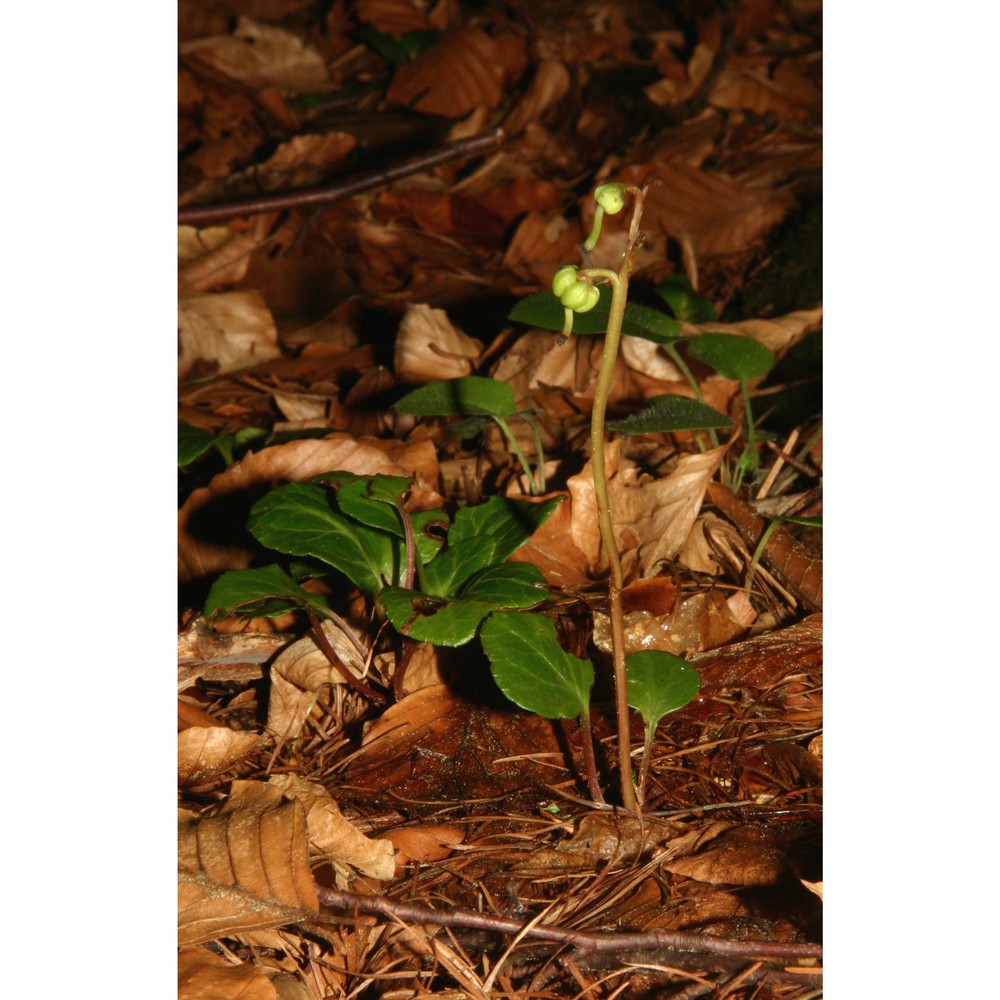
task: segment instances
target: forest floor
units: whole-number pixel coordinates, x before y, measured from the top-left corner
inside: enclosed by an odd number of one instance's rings
[[[179,564],[180,996],[231,997],[807,998],[821,995],[822,879],[822,443],[822,5],[816,0],[637,2],[344,0],[181,0],[179,88]],[[300,555],[248,532],[252,508],[277,487],[335,473],[407,481],[399,515],[423,526],[417,553],[436,551],[450,522],[494,499],[558,503],[506,564],[535,566],[548,587],[535,610],[557,627],[561,645],[596,671],[590,710],[601,802],[592,794],[581,722],[519,709],[500,692],[479,638],[456,646],[420,638],[424,610],[395,630],[356,576],[298,572],[305,607],[329,611],[337,624],[263,599],[211,615],[218,576]],[[578,265],[595,213],[594,186],[616,180],[644,189],[641,239],[629,244],[629,211],[609,217],[587,266],[615,270],[632,253],[629,301],[656,331],[624,338],[609,387],[608,420],[627,418],[662,396],[700,397],[729,423],[728,429],[609,433],[605,464],[623,570],[627,650],[679,655],[698,672],[699,695],[658,722],[644,760],[644,717],[631,716],[631,753],[641,808],[624,808],[616,729],[606,556],[598,526],[590,428],[604,339],[583,329],[564,343],[554,325],[509,318],[566,264]],[[476,375],[508,385],[516,402],[510,440],[496,424],[449,435],[457,417],[411,414],[393,406],[418,386]],[[766,373],[727,377],[692,344],[722,332],[768,349]]]

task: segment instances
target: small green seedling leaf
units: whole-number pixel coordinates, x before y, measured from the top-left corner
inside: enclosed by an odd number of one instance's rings
[[[648,650],[631,654],[626,659],[629,705],[639,711],[645,721],[648,744],[661,718],[670,712],[678,710],[692,701],[700,691],[700,677],[696,670],[680,657],[665,651]]]
[[[677,431],[732,427],[732,422],[727,416],[699,401],[675,395],[662,395],[650,399],[646,407],[626,418],[605,423],[608,428],[619,433],[632,434],[668,433]]]
[[[251,618],[260,617],[273,617],[307,607],[320,612],[327,609],[322,598],[303,589],[288,572],[278,565],[270,565],[264,567],[230,571],[222,574],[213,584],[206,599],[205,612],[209,619],[235,613]]]
[[[564,651],[558,644],[555,626],[551,620],[539,614],[512,612],[498,612],[487,620],[480,633],[483,646],[491,663],[491,671],[499,687],[509,699],[522,708],[546,718],[573,718],[589,711],[589,698],[594,679],[593,664]]]
[[[716,317],[713,303],[694,291],[687,277],[679,272],[670,275],[655,288],[656,293],[666,302],[674,316],[683,322],[695,323],[714,320]]]
[[[744,381],[765,375],[775,363],[775,353],[751,337],[717,333],[707,333],[690,339],[687,348],[689,355],[709,365],[726,378]]]
[[[429,384],[410,392],[396,403],[393,408],[396,412],[421,416],[471,415],[475,416],[504,417],[513,415],[516,411],[514,395],[509,384],[480,376],[468,376]]]
[[[623,334],[640,337],[658,343],[672,343],[681,337],[681,322],[657,310],[630,303],[626,305],[622,328]],[[516,304],[509,314],[509,319],[536,327],[562,332],[565,319],[564,305],[552,292],[542,292],[527,297]],[[588,312],[575,315],[573,323],[573,333],[587,335],[602,334],[606,332],[610,314],[611,293],[606,285],[599,286],[600,298],[596,306]]]
[[[178,423],[178,465],[182,467],[190,464],[211,448],[216,439],[216,435],[206,430],[188,425],[184,423]]]
[[[380,55],[392,63],[398,68],[410,62],[424,51],[438,42],[442,36],[440,31],[420,30],[407,32],[398,39],[368,26],[357,28],[357,35]]]
[[[360,524],[353,524],[330,505],[334,499],[329,489],[317,484],[291,483],[280,487],[268,494],[254,505],[248,525],[249,530],[263,545],[280,552],[319,559],[340,571],[362,590],[373,594],[381,589],[384,579],[391,579],[395,564],[393,539],[388,535]]]

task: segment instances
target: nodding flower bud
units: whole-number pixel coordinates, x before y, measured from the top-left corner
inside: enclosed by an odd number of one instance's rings
[[[577,313],[583,313],[592,310],[599,301],[600,294],[598,289],[578,281],[564,291],[560,298],[564,307],[571,309]]]
[[[570,287],[577,282],[578,276],[578,268],[572,265],[561,267],[554,275],[551,284],[552,292],[561,299],[564,292]]]
[[[614,182],[597,186],[594,191],[593,196],[598,205],[611,215],[617,215],[625,205],[626,185],[620,182]]]

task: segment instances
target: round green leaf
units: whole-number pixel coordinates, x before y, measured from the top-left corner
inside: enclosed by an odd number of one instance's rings
[[[700,691],[700,677],[696,670],[680,657],[668,652],[648,650],[631,654],[626,659],[626,664],[629,705],[639,711],[651,732],[664,715],[683,707],[693,700]]]
[[[717,333],[707,333],[692,338],[688,343],[687,352],[693,357],[709,365],[726,378],[745,380],[765,375],[774,366],[775,353],[751,337]]]

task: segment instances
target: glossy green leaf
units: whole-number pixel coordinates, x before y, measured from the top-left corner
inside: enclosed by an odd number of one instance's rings
[[[396,630],[414,639],[430,642],[436,645],[455,647],[465,644],[474,637],[482,621],[499,606],[489,601],[454,599],[446,601],[415,591],[396,588],[385,588],[380,597],[387,616]]]
[[[288,572],[278,565],[224,572],[213,584],[206,599],[205,614],[209,619],[233,613],[250,617],[273,617],[308,606],[318,610],[326,609],[326,605],[322,598],[303,589]]]
[[[775,353],[751,337],[718,333],[707,333],[691,338],[687,345],[687,351],[690,356],[709,365],[726,378],[746,380],[765,375],[772,367],[776,357]]]
[[[661,718],[668,713],[684,707],[696,697],[700,690],[700,677],[697,671],[680,657],[665,651],[646,650],[631,654],[626,659],[628,704],[640,712],[645,722],[648,742]]]
[[[194,461],[211,448],[216,439],[216,435],[209,431],[182,423],[178,423],[178,465],[182,467],[187,465]]]
[[[655,288],[656,293],[666,302],[674,316],[683,322],[697,323],[716,319],[713,302],[694,291],[687,277],[679,272],[670,275]]]
[[[676,395],[662,395],[650,399],[646,407],[626,418],[607,422],[605,426],[614,431],[629,434],[657,433],[714,428],[727,428],[732,426],[732,422],[726,415],[696,400]]]
[[[507,417],[516,413],[514,394],[509,384],[480,376],[467,376],[459,378],[432,383],[410,392],[396,403],[393,408],[396,412],[424,416],[474,415]]]
[[[380,591],[384,579],[392,579],[396,565],[393,539],[387,534],[350,521],[331,506],[333,499],[328,488],[317,484],[291,483],[272,491],[254,505],[248,525],[249,530],[263,545],[280,552],[319,559],[340,571],[362,590],[370,593]]]
[[[593,664],[564,651],[558,644],[555,626],[551,620],[541,615],[521,612],[499,612],[490,617],[482,627],[480,635],[483,647],[491,663],[491,671],[499,687],[508,698],[522,708],[547,718],[574,718],[589,708],[590,689],[594,680]]]
[[[484,504],[459,510],[449,531],[447,549],[425,567],[425,584],[430,594],[440,597],[452,597],[466,581],[477,572],[504,561],[540,527],[563,498],[557,497],[538,503],[491,496]]]
[[[548,594],[545,578],[539,569],[531,563],[504,563],[485,569],[471,577],[460,590],[460,598],[491,602],[498,608],[514,608],[523,609],[533,607],[545,600]]]
[[[634,336],[660,343],[677,341],[681,335],[681,325],[679,321],[657,310],[627,302],[622,327],[623,334]],[[543,292],[527,297],[516,304],[509,314],[509,319],[536,327],[558,331],[563,330],[564,316],[564,306],[552,292]],[[611,293],[607,285],[600,285],[600,301],[591,311],[574,315],[573,334],[591,335],[606,333],[609,318]]]

